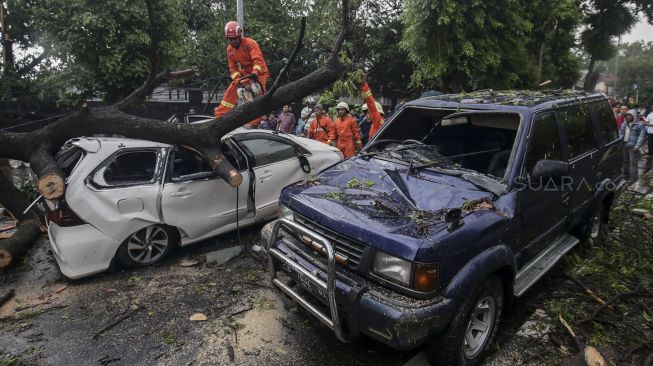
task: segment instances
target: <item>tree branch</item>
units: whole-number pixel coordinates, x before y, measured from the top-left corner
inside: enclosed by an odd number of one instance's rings
[[[155,78],[157,74],[160,70],[160,61],[158,51],[158,47],[160,39],[159,29],[158,25],[159,23],[157,14],[154,8],[153,0],[145,0],[148,15],[150,36],[150,52],[149,50],[150,68],[149,79]]]
[[[291,55],[286,64],[277,77],[272,87],[268,90],[268,94],[273,94],[278,87],[281,81],[285,79],[288,71],[290,67],[294,61],[298,53],[303,47],[303,40],[305,32],[306,24],[306,17],[302,17],[300,23],[300,30],[296,45]]]
[[[45,48],[43,52],[38,56],[34,58],[31,62],[24,66],[16,72],[17,77],[18,76],[22,76],[30,72],[31,71],[46,58],[49,56],[50,49],[49,48]]]

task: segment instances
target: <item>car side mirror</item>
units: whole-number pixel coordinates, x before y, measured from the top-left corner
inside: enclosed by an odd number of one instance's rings
[[[311,168],[310,163],[305,155],[298,155],[298,158],[300,166],[303,172],[307,173],[308,175],[311,171]]]
[[[545,180],[551,179],[556,181],[560,181],[564,176],[569,176],[569,163],[557,160],[541,160],[536,163],[531,175],[531,179],[534,180],[547,179]]]

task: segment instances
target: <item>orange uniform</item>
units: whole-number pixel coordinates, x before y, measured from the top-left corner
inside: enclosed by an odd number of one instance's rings
[[[384,118],[381,115],[376,106],[374,98],[370,89],[367,82],[363,82],[360,87],[363,98],[368,108],[369,117],[371,122],[371,126],[369,131],[369,135],[368,139],[371,140],[372,138],[381,127],[384,122]]]
[[[311,120],[310,125],[308,131],[308,138],[316,140],[323,143],[328,143],[330,132],[334,130],[333,122],[328,115],[324,114]]]
[[[269,73],[261,50],[257,42],[250,38],[243,37],[239,46],[235,48],[230,45],[227,46],[227,56],[232,82],[227,89],[220,104],[214,111],[214,115],[218,117],[234,109],[238,100],[237,90],[239,78],[254,73],[258,74],[258,81],[261,85],[263,91],[265,91],[266,83]]]
[[[334,126],[329,135],[329,139],[328,143],[335,142],[337,147],[343,154],[345,159],[356,154],[355,145],[362,146],[362,143],[359,130],[355,119],[348,113],[343,117],[337,117],[334,121]]]

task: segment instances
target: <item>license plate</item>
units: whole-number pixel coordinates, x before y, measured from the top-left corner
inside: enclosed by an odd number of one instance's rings
[[[317,298],[324,303],[328,303],[326,291],[320,287],[303,274],[293,269],[291,266],[284,262],[282,262],[281,266],[284,272],[288,274],[292,278],[305,290]]]

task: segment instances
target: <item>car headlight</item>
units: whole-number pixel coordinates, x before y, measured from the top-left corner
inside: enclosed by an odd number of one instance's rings
[[[279,204],[278,215],[279,220],[284,218],[289,220],[294,221],[294,214],[292,210],[291,210],[287,207],[281,204]]]
[[[372,271],[379,276],[404,286],[410,286],[411,270],[412,266],[410,262],[404,260],[387,254],[382,252],[376,252],[373,262]]]

